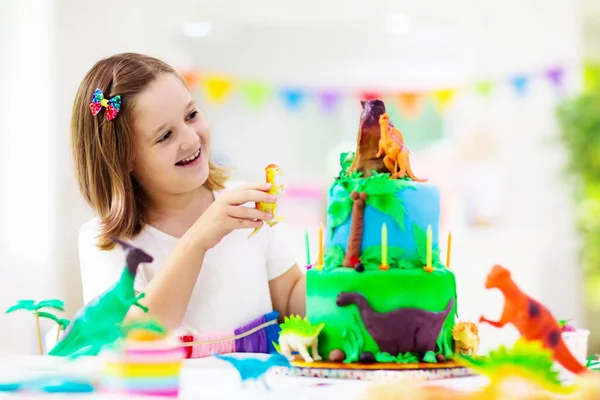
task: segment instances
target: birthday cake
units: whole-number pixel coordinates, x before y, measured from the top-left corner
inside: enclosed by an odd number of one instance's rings
[[[408,151],[401,132],[391,123],[382,100],[361,101],[363,109],[360,119],[356,151],[342,154],[340,158],[341,171],[329,189],[324,243],[317,261],[307,272],[307,321],[320,329],[315,339],[316,349],[308,360],[364,364],[383,363],[438,363],[453,359],[455,348],[453,334],[457,304],[455,275],[449,267],[441,262],[438,242],[440,209],[440,191],[435,185],[417,177],[412,170]]]

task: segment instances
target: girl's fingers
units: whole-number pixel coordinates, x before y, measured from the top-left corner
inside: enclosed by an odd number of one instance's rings
[[[265,182],[261,182],[259,183],[252,183],[244,185],[242,188],[248,190],[260,190],[262,191],[271,189],[272,185],[271,183]]]
[[[253,208],[242,206],[229,206],[227,211],[228,215],[234,218],[240,219],[255,220],[268,220],[272,219],[272,215],[263,211]]]
[[[233,218],[232,220],[234,226],[231,228],[236,229],[241,229],[258,228],[262,226],[263,225],[263,221],[259,220],[241,219]]]
[[[271,203],[277,201],[277,197],[273,195],[260,190],[249,189],[247,190],[239,190],[233,191],[229,193],[226,199],[227,203],[233,205],[241,205],[250,202],[267,202]]]

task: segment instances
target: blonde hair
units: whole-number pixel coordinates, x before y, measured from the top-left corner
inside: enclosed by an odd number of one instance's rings
[[[79,88],[74,101],[71,124],[71,139],[76,177],[80,191],[86,201],[102,221],[102,230],[97,243],[98,247],[104,250],[113,248],[114,244],[110,238],[129,239],[138,234],[146,222],[148,209],[147,198],[131,171],[135,152],[134,146],[133,115],[135,104],[135,96],[142,92],[162,74],[172,74],[185,82],[182,76],[171,66],[153,57],[134,53],[122,53],[101,60],[94,65],[84,78]],[[100,88],[107,100],[119,94],[122,100],[120,111],[115,119],[107,122],[104,107],[95,117],[90,110],[92,95],[96,88]],[[224,169],[209,161],[209,176],[204,185],[211,190],[222,189],[228,177]]]

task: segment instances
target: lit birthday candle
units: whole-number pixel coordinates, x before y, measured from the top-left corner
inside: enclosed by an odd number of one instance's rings
[[[385,270],[389,269],[388,261],[387,258],[388,254],[387,243],[387,227],[385,223],[382,225],[381,236],[381,243],[382,249],[381,260],[381,264],[380,268],[381,270]]]
[[[305,241],[306,261],[306,268],[309,269],[310,269],[311,264],[310,255],[310,250],[309,241],[308,230],[305,230]]]

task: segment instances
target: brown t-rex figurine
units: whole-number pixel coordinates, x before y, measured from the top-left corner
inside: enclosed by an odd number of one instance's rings
[[[513,324],[525,340],[532,341],[539,341],[553,353],[553,358],[566,369],[576,374],[580,374],[588,370],[570,352],[562,338],[560,326],[549,310],[537,301],[531,298],[519,289],[511,277],[510,271],[499,265],[495,265],[488,274],[485,286],[487,288],[498,288],[504,296],[505,302],[502,314],[499,321],[491,321],[481,316],[479,322],[488,324],[500,328],[509,323]]]
[[[409,157],[409,150],[404,144],[404,139],[402,134],[399,129],[395,128],[390,121],[387,113],[383,113],[379,118],[380,132],[380,137],[378,147],[378,152],[375,156],[378,158],[385,154],[383,161],[388,170],[390,171],[392,179],[402,178],[407,175],[412,181],[425,182],[428,179],[420,179],[415,176],[411,169]]]
[[[386,112],[385,105],[382,100],[376,99],[374,100],[361,100],[362,111],[360,118],[357,139],[356,152],[352,163],[347,172],[349,174],[356,172],[361,172],[363,177],[370,177],[374,171],[382,174],[388,170],[381,159],[375,156],[380,136],[379,117]]]

